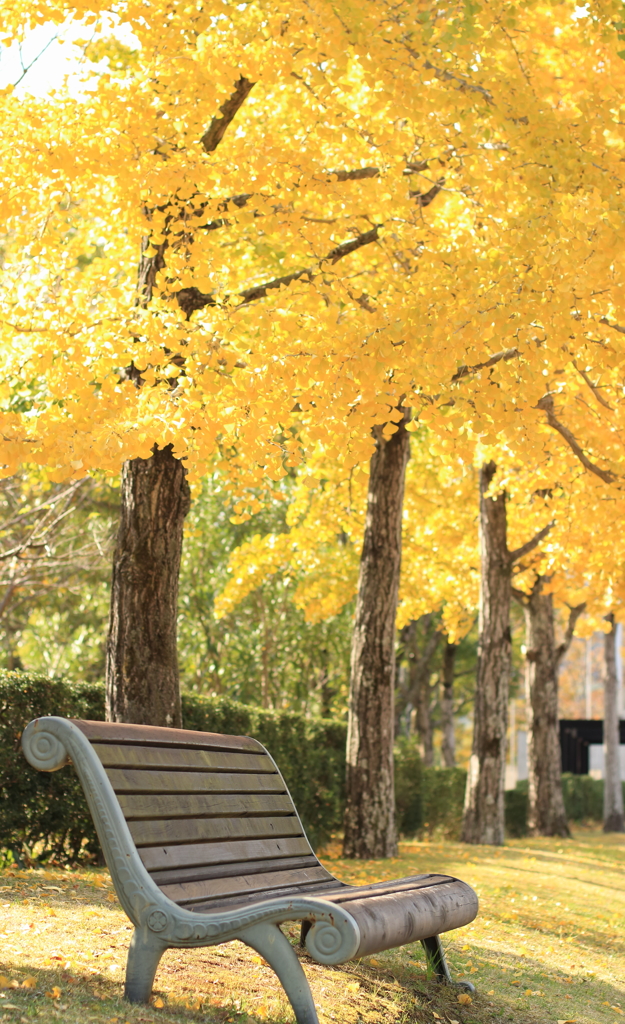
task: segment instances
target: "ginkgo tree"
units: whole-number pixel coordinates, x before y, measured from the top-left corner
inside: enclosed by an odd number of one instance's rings
[[[175,628],[177,575],[188,488],[216,458],[229,473],[242,516],[254,511],[258,485],[276,480],[320,444],[345,468],[372,461],[354,641],[348,760],[349,849],[359,857],[393,853],[391,734],[394,624],[400,561],[400,521],[412,408],[440,431],[442,446],[462,452],[465,426],[488,443],[504,431],[522,459],[535,460],[550,430],[593,469],[615,480],[621,471],[620,396],[609,425],[594,423],[576,401],[605,372],[618,392],[624,321],[620,193],[623,143],[621,11],[616,2],[496,5],[354,2],[153,3],[120,0],[112,12],[99,0],[74,5],[20,0],[3,6],[3,41],[10,44],[33,25],[70,18],[84,22],[83,61],[71,89],[40,99],[3,92],[2,209],[6,231],[1,304],[3,378],[0,415],[5,473],[26,461],[45,463],[60,477],[124,467],[122,523],[115,560],[108,665],[109,712],[124,719],[179,723]]]

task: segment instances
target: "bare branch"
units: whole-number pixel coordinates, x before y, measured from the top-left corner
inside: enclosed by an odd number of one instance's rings
[[[379,236],[379,226],[375,226],[371,230],[360,235],[335,247],[313,267],[304,268],[241,291],[239,295],[242,301],[238,305],[245,305],[265,297],[269,291],[287,286],[305,277],[310,282],[326,262],[334,265],[337,261],[368,244],[377,240]],[[179,306],[188,317],[195,311],[208,306],[213,306],[217,304],[214,296],[201,292],[196,288],[191,287],[177,292],[176,296]]]
[[[489,368],[501,361],[508,361],[517,357],[520,353],[518,348],[513,348],[496,353],[487,360],[478,364],[471,366],[461,366],[456,372],[451,379],[452,383],[456,382],[473,373],[485,368]]]
[[[442,189],[444,185],[445,179],[441,177],[427,192],[423,193],[415,191],[410,191],[409,196],[417,201],[417,204],[421,207],[425,207],[429,205],[439,193]]]
[[[578,366],[575,360],[573,362],[574,367],[584,380],[593,393],[599,403],[610,411],[614,410],[607,401],[600,394],[597,386],[592,383],[587,373]]]
[[[379,176],[380,172],[380,168],[372,167],[357,168],[352,170],[330,170],[326,173],[331,177],[327,180],[334,180],[341,182],[352,180],[359,180]]]
[[[221,116],[213,118],[208,128],[201,139],[202,146],[207,154],[214,151],[222,140],[226,131],[252,89],[254,83],[241,76],[237,82],[234,90],[230,97],[221,105],[220,110]]]
[[[602,317],[599,321],[599,323],[603,324],[620,333],[625,334],[625,327],[618,324],[614,324],[610,323],[607,317]]]
[[[30,63],[25,66],[22,59],[21,48],[20,49],[20,62],[22,69],[22,73],[15,83],[13,83],[13,89],[22,81],[29,71],[45,52],[52,43],[58,39],[58,33],[55,33],[55,35],[51,37],[42,49]]]
[[[537,404],[536,408],[546,411],[548,424],[559,433],[585,468],[606,483],[614,483],[618,476],[611,471],[603,469],[593,463],[587,456],[571,431],[559,421],[554,412],[554,403],[552,395],[545,395]]]
[[[442,81],[453,81],[459,83],[459,91],[464,91],[475,92],[481,94],[488,104],[493,103],[493,98],[491,93],[484,88],[468,81],[468,80],[455,75],[446,70],[440,70],[428,61],[424,62],[424,69],[433,71],[436,77]],[[410,51],[413,56],[417,56],[411,49]]]
[[[512,564],[520,560],[535,549],[547,535],[554,526],[553,520],[544,527],[532,538],[524,544],[509,553],[509,563]]]
[[[586,602],[584,602],[574,607],[569,607],[569,615],[564,637],[562,642],[556,649],[556,664],[557,666],[566,653],[572,641],[577,621],[586,608]]]

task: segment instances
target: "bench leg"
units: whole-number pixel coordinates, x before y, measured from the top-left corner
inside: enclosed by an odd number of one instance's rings
[[[166,947],[159,943],[154,936],[145,929],[136,929],[131,940],[128,956],[126,973],[125,990],[124,994],[126,999],[133,1003],[147,1003],[151,994],[153,983],[157,968],[162,955]]]
[[[293,1008],[298,1024],[318,1024],[318,1017],[308,982],[292,945],[276,924],[258,924],[247,929],[238,936],[244,943],[250,946],[265,958],[276,974]]]
[[[438,981],[445,983],[454,985],[458,988],[471,993],[475,993],[475,987],[469,982],[462,981],[458,982],[454,982],[451,976],[447,962],[444,953],[439,935],[420,940],[425,951],[428,965],[433,971]]]

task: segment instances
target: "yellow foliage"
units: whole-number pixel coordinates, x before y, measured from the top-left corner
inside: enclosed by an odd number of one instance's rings
[[[3,0],[3,43],[18,39],[25,26],[73,19],[85,28],[71,83],[43,98],[7,89],[2,92],[3,289],[0,298],[0,422],[3,474],[28,460],[62,476],[118,470],[121,462],[171,442],[196,478],[217,455],[225,461],[247,517],[246,491],[261,477],[275,480],[323,447],[344,475],[370,458],[372,424],[389,424],[402,395],[432,423],[432,457],[472,464],[475,436],[487,447],[504,436],[524,465],[542,459],[545,443],[565,448],[541,402],[547,395],[588,458],[613,480],[624,470],[621,440],[625,243],[620,196],[625,124],[621,111],[625,80],[615,5],[603,0],[581,9],[576,3],[533,0],[521,9],[506,0],[475,10],[453,2],[442,10],[419,2],[390,9],[383,0],[362,4],[264,0],[243,5],[208,2],[191,7],[121,0],[113,26],[102,1]],[[142,243],[145,260],[164,252],[164,267],[155,262],[151,302],[138,301],[137,270]],[[242,78],[254,84],[230,121],[229,106]],[[207,153],[200,141],[222,118],[225,131]],[[175,299],[184,288],[204,297],[190,312]],[[301,599],[326,614],[320,588]],[[336,569],[346,594],[351,562]],[[567,448],[566,464],[573,473],[577,456]],[[140,388],[127,369],[144,373]]]

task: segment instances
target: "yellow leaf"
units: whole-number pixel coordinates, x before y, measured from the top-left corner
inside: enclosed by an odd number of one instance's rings
[[[57,986],[53,986],[52,990],[45,993],[48,998],[54,999],[58,999],[62,994],[62,990]]]
[[[116,895],[113,893],[109,893],[107,896],[107,900],[110,902],[116,902],[117,900]]]
[[[472,997],[467,993],[460,993],[457,997],[458,1002],[463,1005],[470,1005],[472,1002]]]
[[[350,983],[346,985],[347,990],[353,993],[354,993],[358,992],[360,988],[360,984],[356,982],[357,983]]]
[[[373,966],[379,966],[379,962],[380,961],[375,958],[370,958],[369,960],[369,964]]]
[[[33,976],[28,976],[22,983],[21,987],[26,988],[36,988],[37,984],[37,979]]]
[[[156,1008],[163,1008],[164,1006],[164,1002],[162,998],[157,996],[153,1000],[153,1006]]]
[[[9,988],[11,983],[9,978],[4,975],[0,975],[0,989]]]
[[[266,1018],[268,1014],[268,1009],[267,1005],[263,1003],[255,1009],[255,1016],[259,1017],[261,1020]]]
[[[252,964],[253,963],[258,964],[262,964],[263,962],[263,958],[257,955],[251,957]]]

